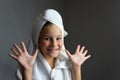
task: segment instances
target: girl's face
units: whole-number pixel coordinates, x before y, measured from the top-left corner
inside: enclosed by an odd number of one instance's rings
[[[39,40],[38,44],[39,42],[39,49],[40,49],[42,53],[45,58],[56,58],[60,53],[61,48],[63,44],[62,39],[62,32],[61,31],[56,25],[52,24],[48,24],[47,26],[43,27],[40,33]]]

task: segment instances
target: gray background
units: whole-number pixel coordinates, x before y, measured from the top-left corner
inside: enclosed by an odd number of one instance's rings
[[[84,45],[89,50],[89,54],[93,55],[90,59],[85,62],[82,66],[82,76],[83,80],[120,80],[120,56],[120,46],[119,48],[120,40],[120,35],[119,37],[120,31],[120,1],[118,0],[68,0],[18,0],[0,0],[0,80],[15,80],[15,74],[17,63],[7,55],[11,52],[10,49],[11,48],[13,43],[17,43],[18,45],[21,40],[25,41],[25,43],[27,42],[30,35],[31,29],[36,17],[44,10],[48,8],[53,8],[59,11],[63,18],[65,28],[69,34],[65,39],[66,48],[70,50],[72,53],[76,50],[75,49],[78,44]]]

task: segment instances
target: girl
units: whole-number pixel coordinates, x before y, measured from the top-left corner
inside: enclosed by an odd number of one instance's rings
[[[17,61],[20,65],[20,66],[17,70],[17,71],[16,75],[18,80],[81,80],[81,66],[89,57],[90,59],[90,55],[86,56],[87,52],[89,52],[85,49],[84,45],[83,47],[79,45],[78,45],[74,54],[72,55],[69,51],[65,49],[64,42],[64,37],[67,36],[67,32],[64,29],[61,15],[55,10],[53,9],[46,9],[36,20],[36,24],[35,22],[31,38],[27,48],[26,47],[23,41],[21,41],[21,48],[17,45],[15,43],[11,49],[13,53],[10,53],[10,56]]]

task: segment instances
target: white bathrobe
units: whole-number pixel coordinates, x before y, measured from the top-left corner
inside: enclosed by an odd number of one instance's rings
[[[40,51],[39,50],[38,57],[37,55],[36,61],[34,65],[33,72],[33,80],[72,80],[71,71],[71,65],[68,59],[68,56],[66,55],[65,48],[63,44],[59,57],[58,55],[58,57],[57,58],[55,64],[55,66],[52,70],[48,63],[42,55]],[[67,32],[64,30],[62,18],[61,16],[56,10],[52,9],[48,9],[46,10],[37,18],[35,23],[34,26],[32,35],[28,44],[28,51],[29,53],[33,53],[36,48],[38,48],[38,40],[39,34],[42,28],[47,21],[48,21],[56,25],[61,29],[63,38],[62,37],[63,43],[64,44],[64,37],[67,36]],[[21,71],[19,67],[17,70],[17,71],[16,75],[18,80],[22,80]]]

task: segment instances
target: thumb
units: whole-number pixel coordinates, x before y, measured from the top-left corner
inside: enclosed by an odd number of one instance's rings
[[[36,49],[33,54],[33,55],[35,59],[38,53],[38,49]]]
[[[65,50],[69,58],[71,57],[71,54],[67,49]]]

